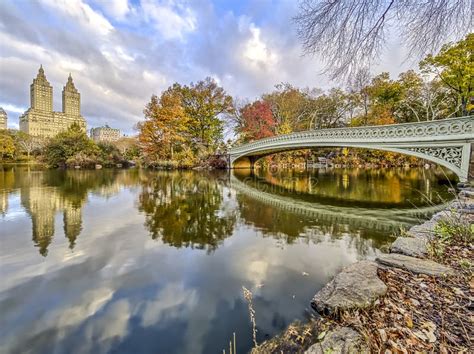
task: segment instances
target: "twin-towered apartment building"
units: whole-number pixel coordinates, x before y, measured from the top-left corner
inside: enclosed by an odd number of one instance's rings
[[[54,136],[63,131],[67,130],[72,124],[77,124],[85,133],[87,128],[85,119],[81,114],[81,96],[75,86],[71,75],[70,74],[62,92],[62,112],[53,111],[53,88],[47,79],[42,66],[40,66],[38,73],[30,86],[30,107],[19,119],[19,124],[20,130],[32,136],[40,138],[49,138]],[[91,138],[99,142],[112,142],[118,140],[121,135],[119,129],[114,129],[107,126],[91,129]],[[7,129],[7,116],[4,110],[0,106],[0,129]]]
[[[71,75],[69,75],[67,82],[62,91],[62,112],[53,111],[53,88],[46,78],[43,67],[41,65],[37,75],[30,87],[30,108],[20,117],[19,122],[20,130],[32,136],[46,138],[52,137],[63,131],[67,130],[69,126],[75,123],[81,127],[86,132],[86,122],[80,112],[80,94],[75,87]]]

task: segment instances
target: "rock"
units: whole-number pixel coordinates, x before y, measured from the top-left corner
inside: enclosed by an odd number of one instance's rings
[[[422,238],[406,237],[398,237],[392,244],[390,248],[390,253],[396,253],[414,257],[421,258],[425,258],[428,252],[427,247],[427,243],[426,239]]]
[[[413,226],[407,231],[408,236],[412,237],[413,238],[420,238],[426,241],[434,236],[434,230],[437,223],[438,217],[437,219],[434,215],[432,219],[427,221],[422,224]]]
[[[450,275],[453,274],[453,270],[449,267],[440,264],[430,260],[416,258],[400,254],[391,253],[391,254],[380,255],[375,261],[384,266],[399,268],[404,269],[417,274],[424,274],[434,276]]]
[[[461,182],[457,183],[457,188],[460,189],[470,188],[471,186],[472,185],[468,182]]]
[[[354,330],[348,327],[342,327],[331,331],[327,334],[321,342],[314,344],[305,351],[305,354],[314,354],[337,353],[345,354],[354,353],[370,353],[369,347],[360,334]]]
[[[460,192],[460,196],[468,197],[470,198],[474,198],[474,191],[470,189],[465,189]]]
[[[325,315],[332,315],[342,310],[346,310],[354,308],[366,308],[371,306],[375,300],[386,293],[388,287],[377,277],[377,263],[369,261],[360,261],[345,268],[331,281],[315,295],[311,303],[312,307],[318,312]]]

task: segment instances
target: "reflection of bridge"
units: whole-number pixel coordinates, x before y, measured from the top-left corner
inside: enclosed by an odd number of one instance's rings
[[[365,209],[354,207],[347,207],[335,206],[305,201],[294,198],[266,192],[250,186],[246,183],[240,180],[232,174],[230,180],[232,188],[238,192],[251,198],[273,207],[304,216],[310,217],[316,220],[330,221],[334,223],[343,223],[348,222],[354,225],[366,227],[373,229],[392,230],[401,225],[413,223],[413,218],[426,218],[426,216],[447,208],[449,203],[426,207],[407,209],[396,209],[392,208],[388,209],[378,208]]]
[[[377,126],[312,130],[277,136],[260,140],[232,148],[229,152],[230,165],[234,168],[252,168],[255,161],[264,156],[284,151],[317,147],[349,147],[384,150],[409,155],[428,160],[448,168],[457,174],[461,181],[466,181],[469,177],[471,154],[471,145],[474,141],[474,116],[456,118],[434,121],[411,123]]]

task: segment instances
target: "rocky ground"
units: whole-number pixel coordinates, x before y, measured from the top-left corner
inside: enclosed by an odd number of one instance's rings
[[[470,189],[464,189],[450,209],[434,215],[432,219],[420,225],[415,226],[398,238],[391,246],[390,253],[382,255],[374,261],[362,261],[346,267],[314,297],[311,304],[318,314],[311,322],[292,324],[280,335],[258,346],[252,353],[366,353],[373,352],[396,353],[423,352],[474,352],[474,274],[474,192]]]

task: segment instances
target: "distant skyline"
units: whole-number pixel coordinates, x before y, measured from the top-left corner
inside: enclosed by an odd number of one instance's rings
[[[212,76],[232,96],[240,98],[254,98],[273,89],[274,85],[284,81],[299,87],[317,87],[325,89],[339,84],[329,81],[327,76],[321,73],[319,58],[303,56],[292,19],[297,11],[297,1],[291,0],[274,1],[268,0],[253,1],[199,0],[194,1],[108,0],[23,0],[15,1],[5,0],[0,2],[0,105],[8,114],[8,128],[18,128],[18,118],[29,106],[29,87],[41,63],[49,81],[54,88],[54,110],[60,110],[62,88],[65,84],[69,73],[73,76],[76,87],[81,93],[81,109],[89,128],[108,124],[126,134],[134,134],[133,126],[143,118],[142,109],[152,94],[158,94],[175,82],[187,84]],[[416,68],[416,62],[403,62],[405,55],[397,36],[393,35],[378,65],[373,70],[374,74],[387,70],[394,77],[411,67]]]

